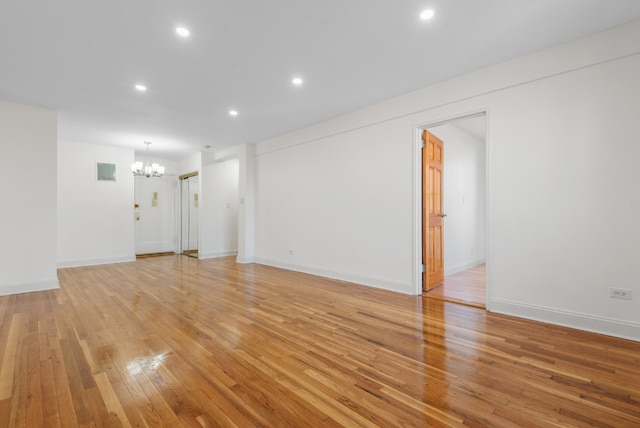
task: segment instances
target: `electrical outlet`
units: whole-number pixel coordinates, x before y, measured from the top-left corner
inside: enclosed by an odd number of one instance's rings
[[[610,289],[610,297],[619,299],[632,300],[632,291],[631,289],[611,288]]]

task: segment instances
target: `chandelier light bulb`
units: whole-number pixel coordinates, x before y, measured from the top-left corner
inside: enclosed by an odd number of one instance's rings
[[[165,172],[165,167],[157,163],[151,163],[147,160],[146,164],[140,161],[134,162],[131,167],[134,176],[144,176],[148,178],[155,177],[159,178],[163,176]],[[152,142],[146,141],[144,143],[147,147],[146,151],[148,156],[150,143]]]

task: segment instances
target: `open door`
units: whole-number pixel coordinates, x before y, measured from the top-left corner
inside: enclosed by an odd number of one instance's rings
[[[428,291],[444,281],[443,219],[446,215],[442,213],[442,188],[443,166],[443,142],[427,130],[424,130],[422,136],[423,141],[422,156],[422,239],[423,291]]]

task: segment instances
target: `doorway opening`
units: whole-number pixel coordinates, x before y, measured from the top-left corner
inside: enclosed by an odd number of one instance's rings
[[[477,307],[486,308],[486,183],[486,112],[453,119],[422,127],[420,131],[424,146],[422,150],[422,200],[422,246],[423,295],[428,298],[449,301]]]
[[[199,187],[198,171],[179,176],[180,182],[180,193],[181,197],[180,210],[181,225],[180,230],[180,250],[181,254],[191,257],[198,258],[199,254]]]

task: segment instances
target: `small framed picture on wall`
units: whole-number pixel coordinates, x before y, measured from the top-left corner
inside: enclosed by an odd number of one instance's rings
[[[116,181],[116,164],[108,163],[97,163],[97,181]]]

